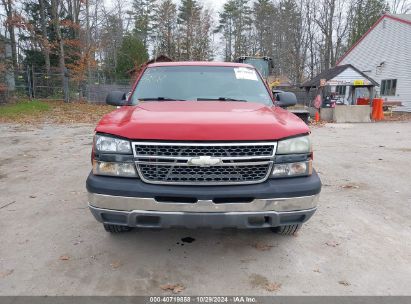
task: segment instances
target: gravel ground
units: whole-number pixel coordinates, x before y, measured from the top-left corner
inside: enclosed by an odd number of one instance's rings
[[[411,295],[411,173],[411,122],[359,124],[329,124],[313,129],[315,149],[315,165],[321,176],[323,184],[319,210],[296,237],[277,236],[268,231],[218,230],[141,230],[119,235],[109,235],[88,211],[85,180],[90,169],[90,153],[93,125],[43,125],[39,127],[0,124],[0,295],[166,295],[172,292],[160,289],[163,284],[181,285],[175,289],[185,295]],[[182,242],[183,237],[190,237],[195,240],[191,243]]]

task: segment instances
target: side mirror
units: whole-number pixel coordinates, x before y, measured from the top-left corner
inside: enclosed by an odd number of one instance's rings
[[[277,101],[277,105],[283,108],[284,108],[296,105],[297,103],[297,99],[295,94],[291,92],[278,92],[280,93],[276,93],[275,96]]]
[[[113,91],[109,93],[106,98],[106,104],[116,106],[123,106],[127,102],[126,93],[119,91]]]

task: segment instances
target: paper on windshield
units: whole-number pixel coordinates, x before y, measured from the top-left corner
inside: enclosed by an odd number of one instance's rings
[[[242,67],[237,67],[239,68],[234,68],[236,79],[242,79],[258,81],[257,75],[254,69]]]

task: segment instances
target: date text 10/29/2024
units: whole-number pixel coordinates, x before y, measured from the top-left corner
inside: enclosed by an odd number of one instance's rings
[[[256,297],[242,296],[159,296],[149,297],[149,303],[258,303]]]

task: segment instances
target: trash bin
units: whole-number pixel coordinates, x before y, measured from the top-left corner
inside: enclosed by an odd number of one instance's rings
[[[359,98],[361,97],[357,98],[357,105],[369,105],[370,103],[369,98]]]

